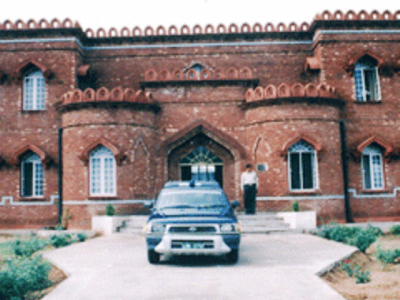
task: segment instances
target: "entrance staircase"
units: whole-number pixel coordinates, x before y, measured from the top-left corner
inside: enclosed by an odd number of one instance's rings
[[[125,233],[134,234],[143,234],[144,236],[144,227],[146,223],[149,216],[147,215],[130,215],[127,220],[123,222],[122,226],[117,229],[117,231]]]
[[[290,228],[289,224],[285,223],[282,218],[278,217],[276,213],[269,213],[261,212],[254,215],[247,215],[243,213],[238,213],[238,218],[242,226],[242,232],[246,234],[277,234],[290,233],[295,232]]]
[[[284,222],[282,218],[278,217],[276,213],[267,213],[261,212],[254,215],[246,215],[243,213],[238,213],[238,218],[242,226],[242,232],[245,234],[278,234],[291,233],[295,230],[290,229],[289,225]],[[144,234],[143,228],[149,216],[137,215],[133,215],[128,217],[126,221],[124,221],[122,226],[117,230],[120,232],[132,234]]]

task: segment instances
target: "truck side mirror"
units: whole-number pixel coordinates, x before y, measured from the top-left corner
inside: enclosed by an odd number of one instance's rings
[[[144,203],[144,207],[148,209],[152,209],[154,206],[154,201],[149,201],[151,202],[146,202]]]
[[[234,200],[236,201],[231,202],[231,208],[234,209],[238,207],[240,207],[240,202],[238,200]]]

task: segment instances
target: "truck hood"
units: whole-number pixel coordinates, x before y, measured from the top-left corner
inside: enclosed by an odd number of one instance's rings
[[[194,208],[188,209],[189,208],[181,209],[171,209],[159,211],[155,211],[150,215],[149,220],[166,223],[189,223],[193,222],[198,223],[219,223],[236,222],[236,217],[232,210],[228,206],[227,208],[209,209],[198,209]]]
[[[155,218],[154,219],[153,217],[152,222],[167,224],[194,224],[192,223],[199,224],[208,224],[212,223],[215,224],[232,223],[236,223],[238,219],[234,218],[229,217],[205,216],[184,216],[175,217],[177,216],[173,217]]]

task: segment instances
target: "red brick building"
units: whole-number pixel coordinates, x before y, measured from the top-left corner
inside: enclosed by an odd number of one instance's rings
[[[85,31],[69,20],[4,22],[0,27],[0,194],[0,227],[40,227],[57,224],[60,203],[70,216],[70,227],[88,228],[91,215],[104,213],[105,206],[111,202],[120,214],[144,213],[143,200],[153,199],[166,181],[195,178],[219,181],[230,199],[241,199],[240,175],[246,163],[251,162],[256,166],[259,178],[257,210],[276,211],[291,209],[291,202],[298,200],[301,208],[315,210],[320,221],[399,219],[400,209],[400,12],[340,12],[319,14],[311,24],[206,26],[134,29]]]

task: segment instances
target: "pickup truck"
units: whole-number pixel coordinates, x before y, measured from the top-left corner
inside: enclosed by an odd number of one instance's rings
[[[233,210],[241,204],[237,201],[230,202],[217,182],[191,182],[168,182],[160,192],[156,200],[147,206],[153,209],[145,226],[148,260],[152,264],[160,263],[160,256],[165,254],[188,255],[206,255],[225,256],[229,263],[237,263],[239,256],[239,248],[241,233],[241,227]]]

